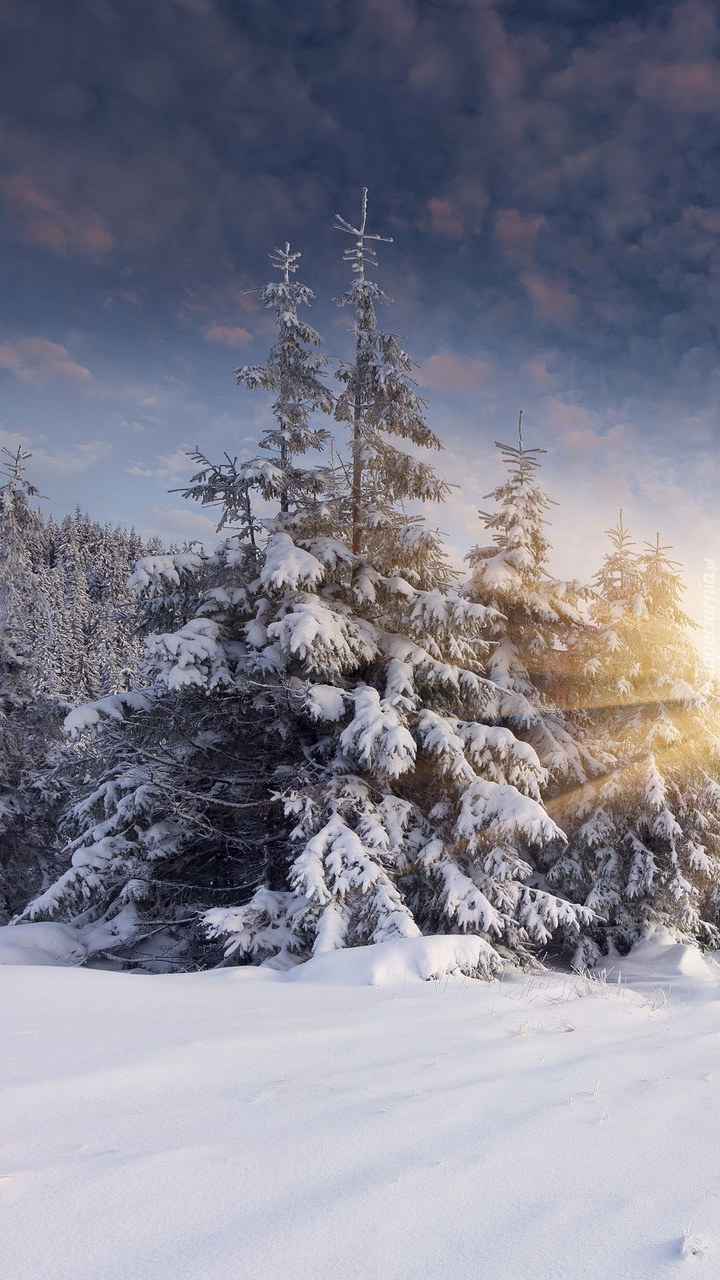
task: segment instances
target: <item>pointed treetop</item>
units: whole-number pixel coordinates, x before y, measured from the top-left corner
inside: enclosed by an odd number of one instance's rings
[[[681,614],[679,607],[684,588],[681,577],[682,564],[669,556],[673,546],[661,544],[657,533],[654,542],[644,542],[645,551],[640,560],[644,570],[644,585],[647,606],[651,617],[670,619],[683,625],[693,625],[688,618]]]
[[[45,497],[38,488],[23,477],[26,469],[23,463],[33,455],[19,444],[14,452],[3,445],[0,451],[7,461],[3,459],[0,463],[0,471],[9,478],[10,483],[2,487],[11,490],[22,490],[30,497]]]
[[[613,603],[635,599],[640,591],[640,558],[635,549],[635,544],[624,521],[624,513],[621,508],[617,525],[605,531],[610,541],[612,549],[606,553],[600,568],[594,576],[594,583],[602,598]]]
[[[292,252],[288,241],[283,248],[276,249],[268,255],[273,266],[278,269],[283,273],[283,278],[286,285],[290,284],[290,274],[298,270],[298,262],[302,255],[300,251]]]
[[[363,187],[360,226],[355,227],[344,219],[339,214],[335,214],[335,228],[355,237],[356,241],[355,247],[344,250],[343,260],[352,263],[352,270],[360,279],[364,281],[364,267],[366,262],[372,266],[378,265],[374,248],[365,242],[370,241],[378,241],[386,243],[393,243],[392,238],[366,232],[367,214],[367,203],[368,189]]]
[[[654,542],[645,541],[644,545],[646,549],[646,559],[663,563],[668,566],[672,566],[678,569],[682,568],[681,562],[674,560],[667,555],[673,548],[671,544],[666,545],[660,544],[659,534],[657,532]]]
[[[621,551],[628,551],[636,545],[630,536],[627,528],[624,523],[624,517],[623,509],[620,509],[618,525],[605,531],[616,548]]]
[[[496,440],[495,445],[501,452],[506,463],[517,467],[519,477],[524,479],[527,475],[531,474],[532,470],[540,466],[540,455],[545,454],[547,450],[538,448],[525,449],[522,426],[523,416],[522,408],[519,413],[518,428],[518,446],[505,444]]]
[[[23,463],[32,456],[30,452],[24,450],[19,444],[14,452],[3,445],[1,452],[9,461],[2,461],[2,471],[13,480],[20,482],[26,469]]]

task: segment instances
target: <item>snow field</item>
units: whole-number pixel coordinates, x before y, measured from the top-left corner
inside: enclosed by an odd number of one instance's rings
[[[0,969],[0,1107],[4,1130],[0,1169],[5,1273],[17,1280],[438,1280],[654,1280],[686,1273],[712,1277],[720,1264],[720,1186],[718,974],[693,952],[659,939],[638,948],[625,985],[547,973],[484,983],[450,975],[428,983],[418,977],[428,957],[402,964],[395,943],[322,958],[288,974],[253,968],[153,977],[54,967],[6,965]]]

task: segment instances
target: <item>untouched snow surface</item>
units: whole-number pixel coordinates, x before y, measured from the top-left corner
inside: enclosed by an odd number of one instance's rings
[[[720,975],[715,965],[662,938],[650,939],[627,962],[624,984],[555,975],[511,976],[487,984],[452,975],[424,983],[421,974],[453,966],[446,949],[399,953],[391,944],[330,956],[288,973],[247,968],[157,978],[16,962],[24,947],[11,929],[0,930],[1,1092],[0,1212],[4,1274],[17,1280],[446,1280],[637,1280],[720,1275]],[[63,940],[47,932],[37,943],[46,953]]]

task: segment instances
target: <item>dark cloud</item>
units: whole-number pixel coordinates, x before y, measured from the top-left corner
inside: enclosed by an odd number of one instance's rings
[[[332,348],[346,341],[347,316],[336,317],[330,301],[344,286],[341,239],[330,229],[335,210],[352,217],[362,184],[371,187],[371,218],[397,242],[381,251],[381,279],[397,300],[393,318],[421,363],[432,412],[454,414],[465,404],[493,430],[523,402],[558,450],[586,461],[606,444],[609,459],[650,439],[682,467],[680,439],[710,448],[720,399],[718,324],[720,297],[720,33],[717,6],[702,0],[626,4],[611,0],[552,0],[537,6],[497,0],[179,0],[147,5],[146,0],[36,0],[28,6],[5,0],[0,6],[5,67],[0,89],[0,345],[9,353],[0,374],[19,396],[28,354],[65,350],[68,366],[92,370],[94,386],[165,385],[157,407],[125,402],[118,409],[142,432],[166,431],[193,444],[204,412],[224,424],[232,410],[232,362],[263,351],[268,325],[248,290],[266,278],[268,249],[288,236],[304,250],[308,278],[321,295],[316,314]]]
[[[190,271],[203,275],[254,269],[268,242],[290,231],[320,249],[335,205],[347,206],[363,181],[374,189],[377,212],[406,234],[392,269],[400,279],[405,255],[438,253],[449,290],[462,280],[492,306],[494,292],[509,289],[519,305],[528,296],[523,270],[579,295],[589,324],[613,328],[613,310],[635,302],[635,318],[655,315],[669,301],[658,232],[684,250],[713,258],[719,235],[712,222],[720,203],[720,181],[713,162],[720,101],[717,20],[713,6],[692,0],[676,6],[555,4],[541,23],[521,21],[524,6],[493,5],[486,0],[438,5],[406,0],[222,3],[196,0],[149,6],[136,0],[95,0],[94,4],[7,6],[2,195],[8,235],[44,249],[141,266],[170,281]],[[534,263],[518,263],[518,239],[492,237],[503,224],[535,228]],[[576,320],[571,308],[547,306],[538,313],[549,325]],[[686,285],[678,277],[670,299],[683,304]],[[432,263],[425,267],[435,289],[442,284]],[[694,245],[687,210],[696,211]]]

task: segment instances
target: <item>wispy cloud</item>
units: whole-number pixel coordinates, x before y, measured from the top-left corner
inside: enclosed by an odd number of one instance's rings
[[[480,180],[469,176],[453,180],[442,194],[434,195],[426,202],[426,214],[425,223],[435,235],[450,239],[461,239],[468,235],[478,235],[483,227],[485,213],[490,201],[487,190]]]
[[[162,455],[158,458],[158,464],[153,473],[161,480],[181,483],[187,480],[192,470],[193,465],[188,456],[188,452],[191,446],[176,449],[172,454]]]
[[[0,368],[11,372],[21,381],[29,383],[41,383],[50,379],[61,378],[77,383],[87,384],[93,381],[93,376],[90,370],[73,360],[68,349],[61,345],[36,336],[25,336],[8,343],[0,344]]]
[[[527,271],[522,273],[520,278],[531,300],[538,317],[562,326],[569,326],[577,317],[580,310],[580,301],[577,295],[566,285],[556,280],[546,278],[534,272]]]
[[[207,341],[218,343],[224,346],[233,348],[245,346],[252,341],[252,333],[244,327],[215,324],[205,329],[204,334]]]
[[[153,521],[153,529],[168,541],[175,542],[179,540],[199,540],[206,543],[212,543],[218,540],[216,529],[217,522],[200,512],[193,510],[189,504],[185,507],[178,507],[167,504],[156,504],[151,507],[149,513]]]
[[[431,388],[442,393],[447,392],[452,393],[465,392],[488,383],[493,375],[492,365],[486,360],[469,357],[448,351],[434,353],[419,368],[416,375],[419,386]]]
[[[25,434],[10,431],[0,428],[0,444],[13,451],[20,445],[32,455],[29,466],[32,476],[41,482],[46,478],[81,476],[93,470],[111,453],[111,444],[102,440],[91,440],[79,443],[73,447],[59,448],[46,447],[42,441]]]

